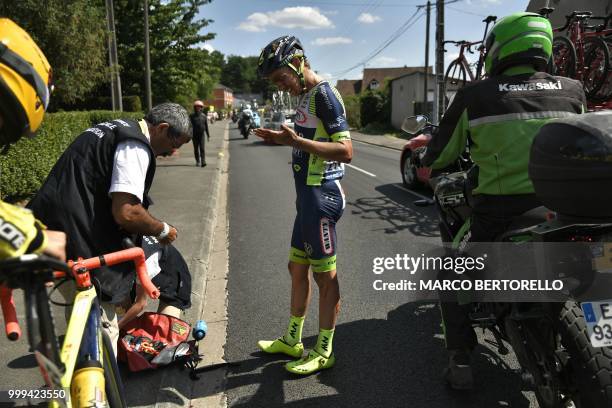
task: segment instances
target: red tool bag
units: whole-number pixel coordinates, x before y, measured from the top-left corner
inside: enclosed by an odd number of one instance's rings
[[[180,319],[168,315],[150,312],[146,312],[129,323],[120,333],[118,348],[118,360],[128,363],[129,370],[133,372],[156,368],[161,365],[165,365],[183,358],[188,358],[193,355],[197,356],[197,348],[195,341],[187,342],[191,329],[190,324]]]

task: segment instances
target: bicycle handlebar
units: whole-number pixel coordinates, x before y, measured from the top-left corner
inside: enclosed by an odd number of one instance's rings
[[[152,282],[147,273],[143,248],[135,247],[87,259],[80,259],[76,261],[68,261],[67,264],[45,255],[25,255],[0,262],[0,269],[13,275],[31,270],[48,272],[52,270],[60,270],[60,272],[54,272],[52,276],[58,278],[70,273],[77,281],[84,272],[106,265],[110,266],[124,262],[133,261],[135,265],[138,278],[148,296],[153,299],[159,298],[160,292]],[[0,287],[0,304],[4,319],[7,338],[12,341],[16,340],[22,335],[17,318],[14,300],[12,294],[12,289],[3,283]]]

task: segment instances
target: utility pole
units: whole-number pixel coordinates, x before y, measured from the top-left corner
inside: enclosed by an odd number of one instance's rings
[[[434,103],[434,120],[438,124],[444,112],[445,106],[445,93],[444,70],[444,43],[443,45],[444,37],[444,0],[436,0],[436,10],[437,14],[436,23],[436,78],[437,82],[436,91],[436,100]]]
[[[430,18],[431,2],[428,0],[426,7],[426,28],[425,59],[424,84],[424,94],[423,98],[424,102],[423,109],[423,113],[429,115],[428,106],[428,80],[429,58],[429,47],[430,25]]]
[[[152,108],[152,101],[151,82],[150,59],[149,36],[149,31],[148,10],[149,12],[148,0],[144,0],[144,41],[145,63],[145,94],[147,110],[149,112]]]
[[[109,61],[111,77],[111,88],[112,110],[114,111],[118,110],[123,111],[122,100],[122,96],[118,61],[114,19],[113,0],[106,0],[107,22],[107,26],[109,33]]]

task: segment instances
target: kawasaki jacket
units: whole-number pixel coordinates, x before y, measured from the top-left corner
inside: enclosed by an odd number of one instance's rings
[[[473,194],[505,195],[528,194],[535,192],[528,176],[528,163],[531,144],[540,127],[553,118],[565,117],[583,112],[586,105],[585,95],[579,81],[563,77],[558,77],[542,72],[509,76],[495,76],[469,85],[459,90],[441,121],[439,131],[429,143],[423,163],[435,169],[443,168],[453,163],[468,146],[472,160],[479,166],[478,186]]]

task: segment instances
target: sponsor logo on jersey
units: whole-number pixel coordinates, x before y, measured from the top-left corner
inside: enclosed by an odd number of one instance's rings
[[[295,122],[299,124],[302,124],[306,122],[306,116],[302,110],[297,108],[295,118]]]
[[[331,228],[329,219],[322,217],[320,225],[321,239],[323,251],[327,255],[333,254],[333,245],[331,233]]]
[[[23,246],[25,242],[26,238],[24,234],[17,227],[11,223],[1,218],[0,219],[0,239],[1,239],[9,243],[16,250]]]
[[[323,86],[321,87],[320,88],[320,92],[323,98],[325,105],[326,103],[327,108],[331,110],[332,109],[332,105],[331,101],[327,92],[327,88]]]
[[[499,91],[502,92],[528,91],[539,90],[562,90],[562,85],[560,80],[556,82],[537,82],[533,83],[511,84],[506,83],[502,84],[499,84]]]
[[[345,118],[342,116],[338,116],[334,121],[328,124],[328,127],[331,129],[342,127],[345,123]]]

